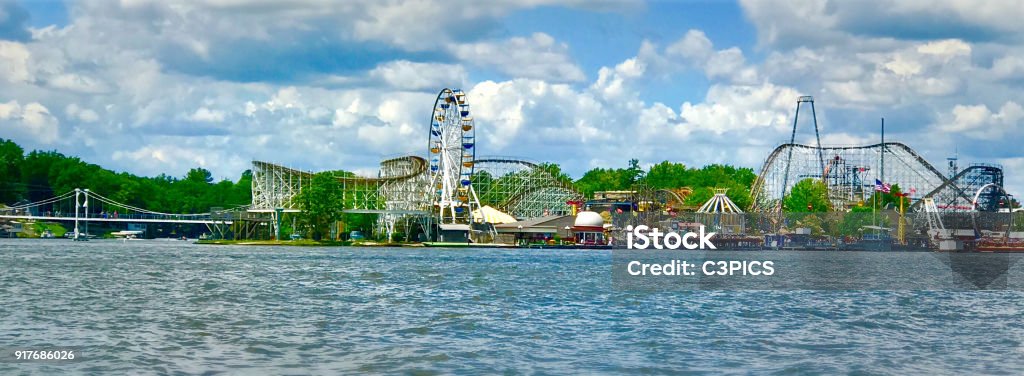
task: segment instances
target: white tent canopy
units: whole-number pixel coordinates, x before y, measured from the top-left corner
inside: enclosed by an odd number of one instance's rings
[[[490,206],[483,206],[473,211],[472,216],[476,221],[497,224],[512,223],[518,221],[514,217],[498,210]]]
[[[732,201],[727,197],[726,193],[727,189],[716,189],[714,196],[702,205],[697,212],[702,213],[743,213],[743,211]]]

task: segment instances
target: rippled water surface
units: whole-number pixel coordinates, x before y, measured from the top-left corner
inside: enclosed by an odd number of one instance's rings
[[[195,245],[174,241],[98,241],[78,243],[64,240],[0,240],[0,347],[73,346],[81,350],[80,360],[65,364],[0,363],[0,374],[127,373],[331,374],[342,373],[493,373],[498,372],[587,373],[754,372],[759,373],[1024,374],[1024,293],[1017,291],[920,292],[908,291],[813,292],[809,291],[682,291],[651,293],[615,291],[610,278],[611,251],[256,247]]]

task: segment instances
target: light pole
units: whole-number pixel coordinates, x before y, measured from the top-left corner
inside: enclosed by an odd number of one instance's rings
[[[517,228],[517,245],[523,245],[523,237],[522,235],[523,227],[522,225],[518,225]]]
[[[89,208],[88,210],[89,198],[89,194],[90,190],[87,188],[83,190],[84,192],[84,203],[83,205],[85,213],[86,220],[85,221],[85,240],[88,240],[88,234],[89,236],[88,228]]]
[[[74,193],[75,191],[75,225],[73,234],[74,240],[78,240],[79,232],[79,215],[80,199],[81,191],[79,188],[75,188]]]

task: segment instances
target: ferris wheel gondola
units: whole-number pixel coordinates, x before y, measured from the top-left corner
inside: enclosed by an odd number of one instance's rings
[[[428,144],[430,155],[429,173],[432,185],[435,189],[432,195],[434,208],[439,215],[439,224],[469,224],[472,220],[471,213],[480,205],[472,186],[476,145],[474,121],[470,114],[470,106],[466,101],[466,95],[462,90],[445,88],[438,94],[432,113]]]

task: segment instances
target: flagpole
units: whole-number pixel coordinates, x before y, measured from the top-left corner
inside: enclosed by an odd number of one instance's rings
[[[885,134],[885,127],[884,116],[881,120],[881,144],[880,167],[880,179],[884,184],[885,176],[885,162],[884,155],[886,151],[885,140],[884,136]]]
[[[901,193],[899,194],[900,202],[900,211],[898,227],[898,239],[901,245],[906,245],[905,233],[904,206],[904,200],[905,194]]]
[[[876,210],[877,210],[874,206],[877,206],[877,196],[879,191],[880,193],[880,188],[884,189],[885,169],[884,160],[884,156],[886,148],[885,146],[884,131],[885,130],[884,117],[881,117],[881,136],[880,169],[880,179],[879,179],[881,187],[876,187],[875,201],[873,208],[873,223],[877,220]],[[878,226],[875,222],[876,227]],[[878,231],[876,228],[876,233]]]

